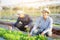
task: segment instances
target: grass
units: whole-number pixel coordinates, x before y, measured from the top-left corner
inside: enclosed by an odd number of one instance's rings
[[[16,20],[12,20],[6,19],[0,19],[2,21],[12,22],[16,22]]]
[[[54,27],[60,27],[60,24],[53,24]]]
[[[6,40],[47,40],[47,37],[39,35],[37,36],[33,36],[29,37],[27,33],[25,35],[23,32],[19,31],[12,31],[1,28],[0,29],[0,37],[2,37]]]

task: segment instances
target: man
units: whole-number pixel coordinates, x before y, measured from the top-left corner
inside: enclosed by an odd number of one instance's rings
[[[46,8],[42,10],[42,16],[38,18],[33,28],[30,33],[30,35],[34,35],[32,36],[36,35],[40,35],[39,34],[43,35],[47,34],[48,36],[52,36],[52,30],[53,24],[52,26],[53,22],[53,19],[49,16],[50,10]]]
[[[18,15],[17,13],[18,18],[16,23],[13,25],[16,27],[20,30],[22,31],[26,31],[26,27],[31,27],[32,20],[29,16],[29,15],[23,13],[25,12],[21,11],[17,11]]]

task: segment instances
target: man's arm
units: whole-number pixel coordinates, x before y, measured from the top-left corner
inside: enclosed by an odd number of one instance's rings
[[[32,32],[38,27],[40,22],[40,19],[41,18],[37,19],[35,24],[32,30],[31,29],[30,35],[32,35]]]
[[[19,16],[15,24],[13,25],[16,27],[20,20]]]
[[[33,21],[31,19],[30,22],[28,25],[29,27],[31,25]]]
[[[34,21],[30,20],[28,25],[24,26],[27,28],[27,27],[31,27],[32,26],[32,22]]]
[[[24,27],[28,28],[26,27],[31,27],[33,21],[31,17],[29,15],[25,15],[25,17],[26,21],[30,22]]]
[[[19,16],[15,24],[14,25],[16,28],[17,24],[18,22],[19,24]],[[8,26],[10,31],[11,29],[12,31],[12,26]]]

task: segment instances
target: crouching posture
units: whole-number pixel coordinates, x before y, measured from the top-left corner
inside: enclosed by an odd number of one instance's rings
[[[18,17],[17,22],[13,25],[16,27],[20,30],[22,31],[26,31],[26,27],[31,27],[32,19],[29,17],[30,16],[21,12],[18,12]]]
[[[52,19],[49,15],[50,11],[46,8],[42,10],[42,16],[38,18],[32,30],[31,29],[30,35],[34,35],[32,36],[36,35],[40,35],[39,34],[43,35],[47,34],[48,36],[52,36],[52,29],[53,25],[51,24],[53,24],[53,20]]]

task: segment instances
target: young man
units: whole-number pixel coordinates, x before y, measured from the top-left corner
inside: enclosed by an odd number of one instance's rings
[[[31,27],[32,20],[30,16],[29,18],[29,15],[26,14],[25,15],[23,11],[17,11],[17,14],[18,18],[15,24],[13,25],[16,27],[20,30],[22,31],[26,31],[26,27]]]
[[[50,10],[46,8],[42,10],[42,16],[38,18],[33,28],[30,33],[30,35],[39,35],[39,34],[43,35],[47,34],[48,36],[52,36],[52,30],[53,24],[52,26],[53,22],[53,19],[49,16]]]

